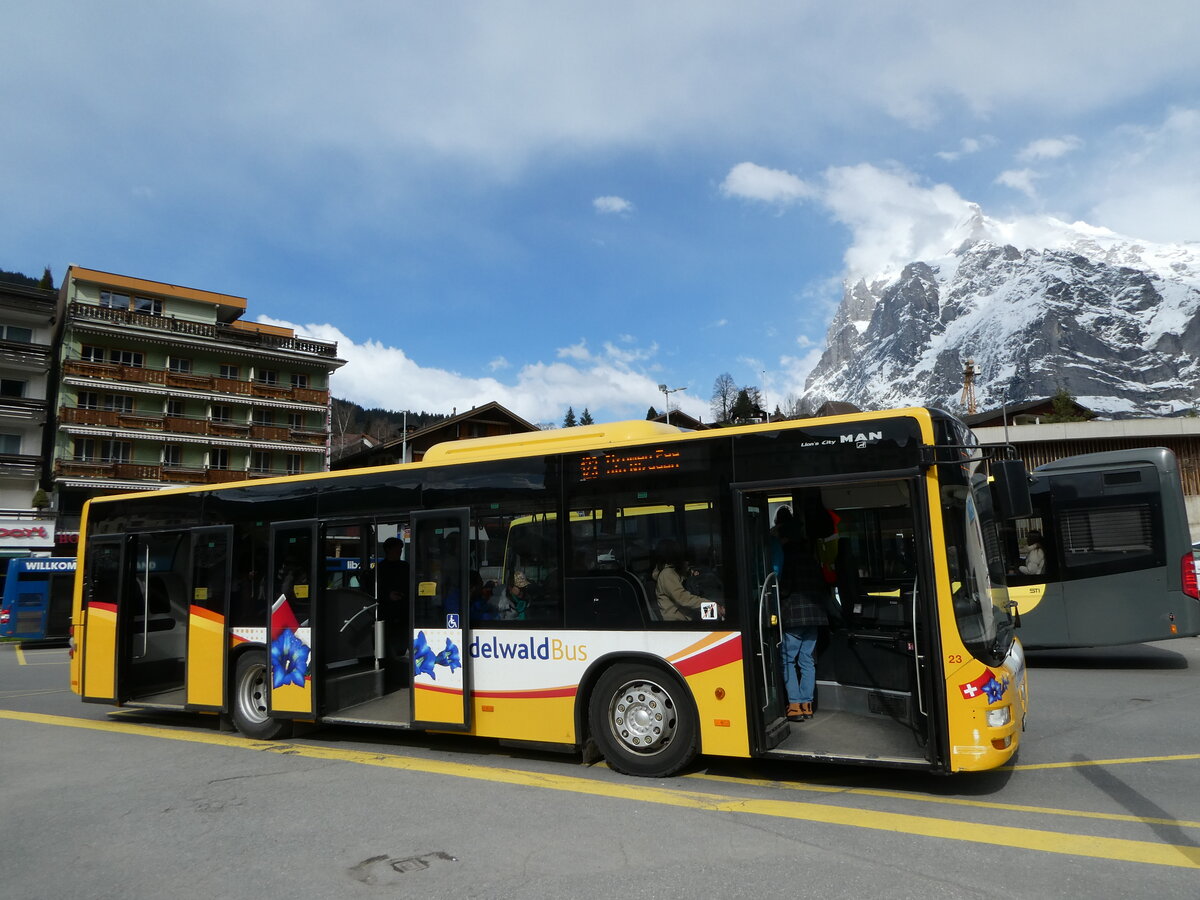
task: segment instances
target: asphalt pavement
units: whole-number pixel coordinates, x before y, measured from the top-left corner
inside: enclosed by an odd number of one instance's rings
[[[1021,754],[1009,768],[987,774],[944,777],[851,767],[704,759],[680,777],[658,780],[625,777],[575,756],[531,751],[464,737],[338,728],[311,729],[286,742],[256,742],[218,728],[215,717],[85,705],[67,689],[66,650],[0,645],[0,896],[10,898],[472,897],[884,897],[889,898],[1200,897],[1200,638],[1100,650],[1030,653],[1031,709]]]

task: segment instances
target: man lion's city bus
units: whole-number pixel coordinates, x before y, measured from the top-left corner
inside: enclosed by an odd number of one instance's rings
[[[75,557],[25,557],[8,560],[0,608],[0,637],[31,641],[67,641],[71,619],[72,605],[72,588],[75,580],[76,562]]]
[[[1006,515],[1029,514],[1023,465],[987,460],[964,425],[944,412],[917,408],[692,432],[652,422],[625,422],[440,444],[419,463],[92,499],[85,510],[74,614],[73,688],[88,702],[226,714],[243,734],[260,740],[288,736],[295,721],[448,731],[575,751],[593,746],[618,772],[670,776],[702,754],[883,765],[946,772],[994,769],[1015,754],[1027,709],[1026,671],[1006,605],[995,496],[1011,485]],[[820,543],[831,620],[818,645],[816,715],[802,724],[787,721],[781,662],[780,582],[773,563],[773,515],[784,504]],[[690,589],[704,599],[692,621],[664,621],[654,598],[652,553],[664,537],[686,553]]]
[[[1187,512],[1177,458],[1166,448],[1143,448],[1087,454],[1058,460],[1035,468],[1031,488],[1032,516],[1014,519],[1004,527],[1004,544],[1010,563],[1009,598],[1018,613],[1021,643],[1027,648],[1097,647],[1200,635],[1200,560],[1192,548]],[[1044,563],[1040,572],[1022,572],[1020,556],[1032,532],[1041,536]]]

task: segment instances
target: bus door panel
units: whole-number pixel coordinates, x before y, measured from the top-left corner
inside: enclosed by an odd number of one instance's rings
[[[222,709],[225,696],[229,617],[229,589],[232,571],[232,526],[219,527],[194,529],[191,534],[191,568],[189,621],[187,635],[187,704],[199,708]]]
[[[271,528],[271,547],[269,565],[271,590],[267,626],[270,691],[269,706],[272,718],[309,718],[315,716],[315,698],[313,680],[322,648],[315,641],[313,600],[314,586],[318,582],[316,524],[312,522],[273,524]]]
[[[182,706],[185,701],[185,663],[189,620],[187,590],[189,574],[190,540],[187,531],[133,534],[127,546],[128,577],[122,579],[119,625],[121,648],[121,664],[118,671],[119,699],[143,701]]]
[[[82,633],[77,635],[82,654],[82,695],[85,700],[113,702],[117,699],[118,611],[125,571],[125,535],[95,537],[89,541],[85,560],[83,604],[84,619]]]
[[[470,679],[466,598],[469,581],[469,552],[465,539],[469,532],[469,509],[414,512],[411,525],[410,597],[413,618],[410,649],[413,668],[413,723],[463,730],[470,726]]]
[[[784,713],[787,701],[782,672],[782,629],[778,575],[771,557],[772,548],[770,494],[766,493],[737,493],[737,507],[740,511],[738,526],[738,540],[740,567],[743,574],[743,588],[749,601],[748,621],[753,623],[749,640],[752,646],[750,679],[755,689],[752,693],[757,707],[758,740],[763,751],[778,745],[787,736],[788,730]]]

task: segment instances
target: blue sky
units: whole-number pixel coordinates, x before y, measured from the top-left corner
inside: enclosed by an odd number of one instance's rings
[[[6,48],[0,59],[0,268],[61,276],[69,263],[248,297],[249,315],[337,341],[347,364],[334,378],[334,394],[365,405],[447,412],[497,400],[534,422],[561,422],[568,405],[602,420],[640,417],[664,401],[656,386],[684,387],[671,401],[708,421],[713,382],[722,372],[764,389],[769,406],[800,395],[847,277],[876,274],[944,247],[973,202],[998,221],[1021,223],[1051,215],[1161,242],[1200,240],[1200,67],[1194,63],[1200,6],[1189,2],[1010,4],[750,2],[574,3],[508,2],[72,2],[15,0],[5,6]]]

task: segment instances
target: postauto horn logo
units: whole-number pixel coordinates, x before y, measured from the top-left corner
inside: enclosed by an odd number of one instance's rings
[[[544,638],[540,640],[532,637],[524,640],[502,640],[495,636],[488,638],[475,637],[469,647],[470,658],[497,659],[551,660],[584,661],[588,660],[588,649],[586,644],[571,644],[558,639]]]

